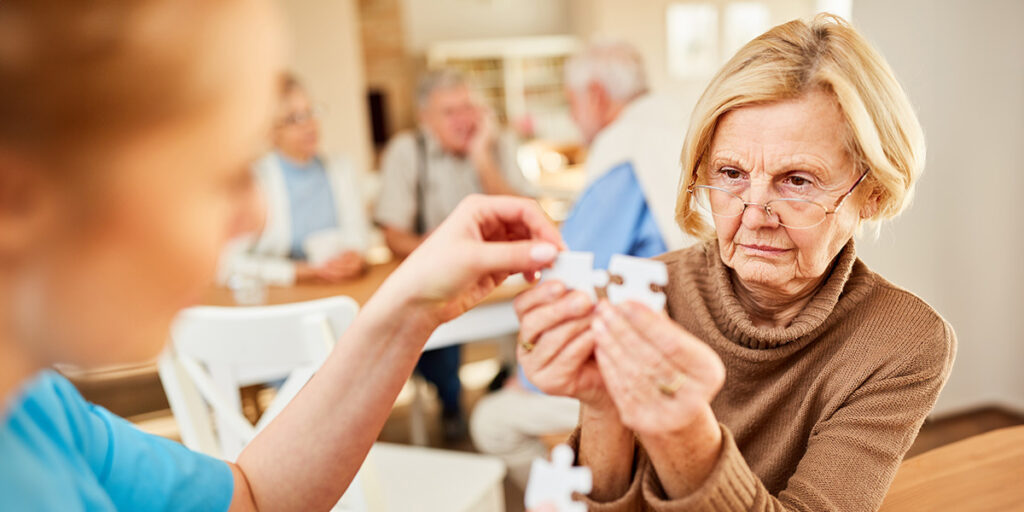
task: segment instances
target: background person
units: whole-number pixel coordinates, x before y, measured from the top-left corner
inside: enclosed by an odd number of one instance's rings
[[[271,131],[273,149],[256,163],[255,170],[267,207],[266,222],[259,236],[249,236],[232,244],[225,257],[226,267],[221,270],[221,281],[226,281],[235,273],[257,277],[270,284],[289,285],[298,282],[340,282],[361,276],[366,264],[363,255],[369,244],[368,223],[355,172],[348,160],[342,157],[326,158],[320,154],[320,127],[315,108],[306,90],[292,74],[283,74],[280,79],[280,100]]]
[[[387,245],[397,257],[404,257],[411,253],[463,198],[473,193],[496,194],[525,194],[530,188],[516,162],[517,146],[513,135],[500,133],[492,114],[476,100],[466,79],[456,71],[444,69],[425,74],[417,90],[420,126],[416,131],[397,135],[389,144],[381,158],[381,192],[375,209],[374,221],[383,228]],[[466,428],[461,402],[461,383],[458,373],[461,363],[461,346],[455,345],[424,352],[416,370],[436,388],[442,405],[442,431],[446,441],[454,441],[465,437]]]

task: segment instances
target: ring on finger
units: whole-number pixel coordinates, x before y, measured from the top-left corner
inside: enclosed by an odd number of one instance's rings
[[[687,379],[686,375],[676,370],[671,380],[666,383],[665,381],[659,381],[657,384],[658,390],[664,395],[671,398],[675,396],[676,392],[680,389]]]

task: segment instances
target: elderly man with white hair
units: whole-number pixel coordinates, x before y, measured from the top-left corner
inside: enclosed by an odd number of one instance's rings
[[[567,94],[573,118],[590,153],[586,162],[587,185],[562,227],[562,234],[570,250],[594,252],[596,267],[605,268],[613,253],[649,257],[689,245],[693,241],[674,228],[674,204],[679,174],[679,157],[685,132],[685,103],[672,96],[649,94],[642,58],[632,46],[618,41],[595,41],[566,63]],[[575,399],[544,395],[528,381],[520,368],[518,374],[502,389],[481,399],[474,411],[470,424],[473,441],[480,451],[501,457],[507,463],[512,481],[524,487],[531,461],[547,452],[540,435],[571,431],[578,422],[579,404]]]
[[[447,217],[464,198],[472,194],[526,195],[531,190],[516,162],[517,143],[514,135],[500,132],[491,112],[478,101],[465,77],[456,70],[443,69],[429,72],[421,79],[417,91],[420,127],[415,131],[399,134],[390,142],[381,159],[382,189],[376,205],[374,220],[384,231],[387,244],[397,257],[406,257]],[[456,345],[424,352],[416,369],[436,387],[442,403],[442,430],[446,441],[455,441],[465,437],[465,423],[460,402],[461,388],[458,372],[461,362],[460,347]]]

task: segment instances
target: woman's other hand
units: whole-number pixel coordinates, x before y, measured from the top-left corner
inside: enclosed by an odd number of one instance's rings
[[[549,281],[524,292],[515,299],[516,313],[520,320],[518,359],[531,383],[547,394],[577,398],[585,407],[603,410],[612,409],[613,405],[606,391],[596,363],[593,357],[595,345],[594,335],[590,330],[595,305],[587,294],[579,291],[569,291],[560,281]]]
[[[662,313],[657,313],[639,303],[627,302],[617,307],[603,300],[596,309],[593,331],[596,341],[596,358],[605,382],[625,424],[639,434],[671,435],[688,429],[709,410],[709,404],[724,383],[725,371],[721,360],[713,350]]]
[[[356,251],[350,250],[343,252],[316,269],[318,277],[322,280],[329,282],[339,282],[349,280],[358,277],[365,271],[366,265],[365,261],[362,255]]]
[[[366,268],[366,262],[362,255],[356,251],[349,250],[342,253],[319,266],[312,266],[305,262],[296,262],[296,281],[302,283],[327,283],[332,284],[347,281],[361,276]]]
[[[721,448],[721,430],[709,404],[724,384],[725,369],[721,360],[711,348],[662,313],[655,312],[638,303],[630,302],[615,306],[603,300],[597,307],[592,327],[596,342],[595,356],[606,386],[624,425],[635,432],[648,453],[669,496],[684,496],[702,483],[714,466]]]

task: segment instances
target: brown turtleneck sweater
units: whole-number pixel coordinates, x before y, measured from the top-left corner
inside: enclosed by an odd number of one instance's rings
[[[730,271],[721,261],[716,242],[662,255],[669,271],[668,311],[671,318],[716,350],[728,371],[724,387],[711,404],[723,431],[723,447],[715,468],[700,488],[683,499],[667,500],[658,476],[639,444],[633,480],[625,495],[607,504],[586,500],[590,511],[729,511],[766,510],[844,511],[877,510],[900,463],[948,377],[955,352],[955,336],[949,324],[921,299],[883,279],[856,258],[852,240],[839,254],[825,282],[791,324],[784,328],[755,328],[734,294]],[[578,450],[578,428],[570,443]]]

